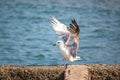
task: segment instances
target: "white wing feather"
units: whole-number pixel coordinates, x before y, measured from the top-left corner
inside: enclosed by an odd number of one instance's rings
[[[51,16],[51,21],[52,27],[56,32],[56,33],[59,37],[63,38],[64,42],[65,41],[67,40],[69,35],[69,31],[67,30],[67,26],[62,23],[55,18],[56,17]]]
[[[69,48],[70,48],[71,55],[72,55],[75,60],[80,60],[81,58],[77,56],[76,56],[78,51],[79,45],[79,36],[78,35],[80,31],[79,27],[76,22],[77,21],[73,20],[72,21],[69,28],[67,30],[67,26],[62,23],[55,18],[56,17],[51,16],[51,21],[52,27],[56,32],[56,34],[64,40],[64,43],[67,43],[67,41],[69,45],[69,39],[70,41],[73,37],[74,41],[75,42],[71,45],[66,46]]]
[[[68,32],[67,27],[67,26],[57,20],[55,17],[51,16],[51,20],[52,28],[56,31]]]

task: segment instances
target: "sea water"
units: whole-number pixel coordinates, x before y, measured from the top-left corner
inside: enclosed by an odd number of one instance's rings
[[[120,64],[120,5],[120,0],[0,0],[0,65],[12,64],[13,65],[50,65],[65,64],[65,61],[61,55],[59,48],[56,46],[57,47],[51,46],[59,39],[55,32],[51,27],[50,20],[50,16],[54,16],[63,23],[69,27],[71,20],[74,19],[76,20],[80,28],[80,35],[79,33],[80,41],[80,45],[79,50],[77,55],[83,57],[83,60],[79,61],[72,62],[68,62],[68,64],[93,64],[97,63],[102,64]]]

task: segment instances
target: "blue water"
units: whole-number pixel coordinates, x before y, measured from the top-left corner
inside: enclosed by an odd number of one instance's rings
[[[52,44],[56,42],[58,39],[57,35],[55,35],[55,33],[51,27],[49,19],[51,15],[54,16],[62,22],[68,26],[71,21],[71,19],[76,19],[77,22],[80,27],[81,31],[79,36],[80,38],[80,46],[79,50],[78,55],[83,57],[84,58],[82,61],[78,61],[71,63],[71,62],[68,64],[93,64],[97,63],[102,64],[120,64],[120,5],[120,0],[0,0],[0,65],[8,64],[19,65],[47,65],[64,64],[65,62],[61,56],[59,48],[57,47],[52,46]]]

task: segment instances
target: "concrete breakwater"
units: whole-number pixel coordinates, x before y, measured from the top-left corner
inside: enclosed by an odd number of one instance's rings
[[[113,65],[99,64],[87,64],[85,65],[70,65],[64,66],[60,65],[52,66],[20,66],[8,65],[2,66],[1,64],[0,69],[0,80],[120,80],[120,64]]]

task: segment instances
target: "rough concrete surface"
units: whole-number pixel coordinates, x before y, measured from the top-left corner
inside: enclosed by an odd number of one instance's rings
[[[64,69],[66,69],[62,66],[14,66],[8,65],[10,66],[1,66],[0,69],[0,80],[64,80]]]
[[[90,80],[120,80],[120,64],[113,65],[99,64],[89,64],[88,67],[89,68],[88,71],[90,76]]]
[[[1,64],[0,69],[0,80],[120,80],[120,64],[113,65],[99,64],[88,64],[84,65],[68,65],[66,66],[68,67],[59,65],[53,66],[16,66],[10,65],[2,66]]]
[[[66,70],[65,73],[65,80],[89,80],[88,67],[85,65],[68,65]]]

